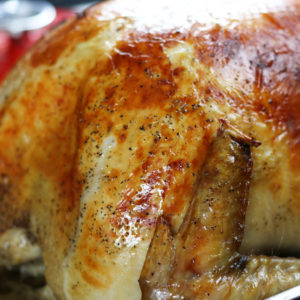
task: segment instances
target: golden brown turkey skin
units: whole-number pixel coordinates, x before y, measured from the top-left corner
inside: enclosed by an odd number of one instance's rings
[[[164,1],[115,0],[94,6],[85,13],[51,32],[28,53],[0,87],[0,214],[0,232],[13,227],[28,227],[39,240],[46,266],[46,275],[50,286],[61,299],[140,299],[141,293],[138,282],[158,220],[163,215],[173,233],[177,232],[190,206],[198,176],[208,151],[222,119],[247,136],[261,142],[261,146],[251,149],[253,165],[244,232],[239,252],[245,254],[277,253],[283,251],[300,256],[300,158],[300,92],[299,88],[300,52],[300,6],[298,1],[280,0],[271,2],[251,0],[247,5],[233,1],[230,5],[221,1]],[[295,276],[277,284],[270,294],[299,283],[299,262],[292,260]],[[273,260],[265,262],[257,255],[257,268],[282,264]],[[254,289],[253,299],[262,297],[259,287]],[[272,281],[284,277],[265,276]],[[232,290],[229,296],[239,294],[240,290]],[[272,272],[265,267],[265,275]]]

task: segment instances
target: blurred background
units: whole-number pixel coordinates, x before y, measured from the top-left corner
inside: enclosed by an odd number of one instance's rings
[[[52,27],[62,22],[87,8],[89,6],[97,2],[101,2],[100,0],[96,1],[70,0],[0,0],[0,84],[8,72],[23,55],[28,49],[32,45]]]

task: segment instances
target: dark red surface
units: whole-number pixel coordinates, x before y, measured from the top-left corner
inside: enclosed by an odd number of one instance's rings
[[[41,29],[32,31],[26,32],[18,39],[11,38],[9,34],[3,31],[0,31],[0,83],[4,78],[8,72],[23,55],[29,47],[42,37],[44,33],[52,27],[75,15],[75,13],[68,9],[57,9],[57,15],[55,20],[48,26]]]

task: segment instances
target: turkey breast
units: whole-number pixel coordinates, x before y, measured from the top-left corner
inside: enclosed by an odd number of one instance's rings
[[[50,32],[25,55],[0,87],[0,230],[3,240],[10,236],[7,232],[28,230],[40,246],[46,269],[46,280],[58,299],[185,299],[262,299],[300,283],[300,261],[296,258],[300,252],[300,2],[291,0],[260,1],[256,0],[242,1],[113,0],[96,5]],[[1,247],[2,257],[14,257],[8,248]],[[292,257],[279,259],[278,255]]]

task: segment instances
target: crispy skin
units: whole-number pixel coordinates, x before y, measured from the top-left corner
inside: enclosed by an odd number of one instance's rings
[[[184,299],[238,299],[243,292],[243,299],[262,299],[289,288],[300,281],[300,261],[296,259],[280,259],[276,257],[252,256],[242,256],[238,251],[242,241],[250,180],[252,169],[252,163],[249,145],[240,139],[236,140],[226,131],[220,130],[211,146],[199,175],[199,182],[195,188],[195,194],[182,224],[178,232],[173,234],[168,223],[163,216],[159,219],[153,239],[149,248],[139,282],[142,290],[143,299],[170,299],[177,297]]]
[[[298,1],[288,0],[262,1],[252,0],[246,5],[237,0],[230,5],[220,0],[211,1],[139,0],[115,0],[96,5],[84,14],[69,21],[45,36],[21,61],[0,87],[0,233],[15,227],[27,227],[38,240],[44,256],[47,281],[60,299],[138,299],[142,296],[138,281],[159,218],[163,215],[172,233],[179,230],[194,195],[197,178],[221,119],[240,132],[261,142],[261,146],[252,149],[253,168],[243,237],[240,252],[244,255],[275,254],[286,253],[299,256],[300,250],[300,130],[300,93],[299,86],[300,54],[300,6]],[[260,263],[263,258],[254,258],[259,265],[274,266],[273,262]],[[287,282],[293,286],[299,281],[295,277],[288,277]],[[274,283],[279,276],[265,278]],[[289,264],[289,260],[283,260],[282,264]]]

